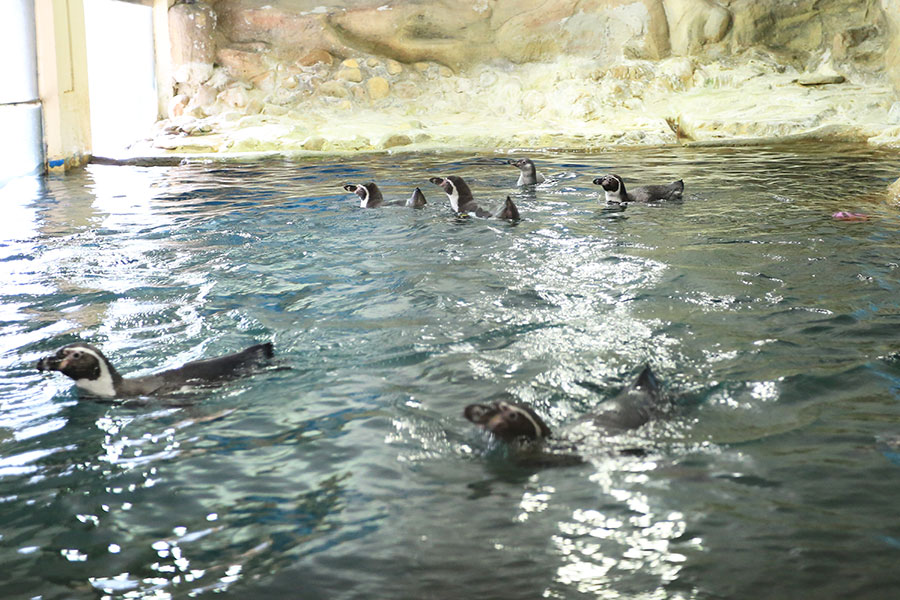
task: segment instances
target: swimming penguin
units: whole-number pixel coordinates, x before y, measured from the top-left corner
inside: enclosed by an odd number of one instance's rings
[[[423,208],[426,204],[426,199],[424,195],[417,186],[410,197],[404,201],[394,201],[386,202],[379,188],[373,181],[364,185],[350,184],[345,184],[341,187],[347,191],[356,194],[360,199],[360,208],[376,208],[382,206],[404,206],[414,208]]]
[[[579,422],[589,422],[608,433],[613,434],[635,429],[666,413],[667,405],[661,393],[659,384],[650,367],[646,366],[632,384],[610,400],[606,401],[599,411],[582,418]],[[520,440],[528,442],[541,442],[553,436],[549,426],[529,407],[521,404],[508,402],[496,402],[490,405],[474,404],[464,407],[464,417],[471,422],[482,427],[504,442]]]
[[[508,195],[503,207],[495,212],[488,212],[479,207],[473,198],[470,188],[461,177],[452,175],[447,177],[433,177],[428,180],[442,188],[447,195],[453,210],[459,214],[473,214],[478,217],[516,220],[520,218],[518,209]]]
[[[541,173],[537,172],[534,164],[528,157],[516,160],[509,160],[508,164],[515,166],[520,169],[520,174],[516,185],[519,186],[539,184],[544,182],[545,178]]]
[[[263,362],[273,357],[273,344],[268,342],[252,346],[240,352],[216,358],[189,362],[177,368],[146,376],[123,378],[99,349],[87,343],[77,342],[61,348],[53,355],[40,359],[36,366],[39,371],[58,371],[74,380],[77,387],[88,395],[106,398],[144,396],[171,392],[191,383],[200,383],[221,380],[239,374],[243,369]]]
[[[628,202],[648,202],[670,200],[682,200],[684,185],[683,180],[679,180],[667,185],[653,185],[637,187],[630,191],[626,191],[625,185],[621,177],[617,175],[606,175],[594,179],[593,184],[602,186],[605,192],[605,199],[608,204],[622,204]]]

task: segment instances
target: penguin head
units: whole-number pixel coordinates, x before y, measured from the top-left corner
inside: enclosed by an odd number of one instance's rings
[[[535,168],[534,163],[528,158],[524,158],[516,160],[509,160],[508,164],[515,166],[524,172],[529,173],[534,172]]]
[[[460,177],[452,175],[445,177],[433,177],[429,179],[430,182],[442,188],[447,195],[453,209],[458,212],[461,206],[472,200],[472,193],[465,181]]]
[[[608,204],[622,206],[626,206],[628,201],[628,196],[622,178],[615,174],[599,177],[593,180],[594,185],[599,185],[605,190],[605,199]]]
[[[451,195],[455,191],[455,187],[449,178],[437,177],[432,177],[428,180],[432,183],[440,187],[446,194]]]
[[[377,206],[383,201],[383,197],[379,188],[373,181],[363,185],[351,184],[344,184],[342,188],[349,192],[354,193],[360,198],[360,207],[365,208]]]
[[[58,371],[75,380],[84,380],[95,381],[111,374],[111,368],[109,362],[99,349],[89,344],[79,342],[61,348],[54,354],[39,360],[36,366],[39,371]]]
[[[617,175],[607,175],[593,179],[593,184],[599,185],[607,192],[615,193],[619,192],[624,188],[624,184],[621,178]]]
[[[536,441],[550,437],[551,431],[544,421],[530,408],[524,405],[500,401],[488,405],[474,404],[467,406],[464,410],[464,417],[471,422],[482,427],[503,441],[509,442],[519,438]]]

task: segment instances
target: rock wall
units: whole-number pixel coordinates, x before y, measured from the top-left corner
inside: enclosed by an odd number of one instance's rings
[[[321,6],[322,0],[211,0],[176,3],[169,11],[175,94],[157,142],[161,147],[213,151],[279,149],[330,151],[429,146],[582,146],[603,143],[663,143],[794,136],[840,137],[900,146],[900,0],[398,0],[345,0]]]

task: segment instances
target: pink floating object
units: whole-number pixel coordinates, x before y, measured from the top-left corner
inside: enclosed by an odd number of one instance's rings
[[[832,217],[837,220],[850,221],[865,221],[869,220],[869,216],[861,213],[855,213],[843,211],[838,211],[833,214]]]

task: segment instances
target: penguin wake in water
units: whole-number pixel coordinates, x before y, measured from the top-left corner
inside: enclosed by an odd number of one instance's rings
[[[623,179],[617,175],[606,175],[594,179],[593,184],[601,186],[604,190],[607,204],[621,205],[632,202],[650,202],[672,200],[681,200],[683,196],[684,184],[682,179],[666,185],[651,185],[637,187],[627,192]]]
[[[509,160],[508,164],[515,166],[520,169],[520,174],[516,184],[518,186],[533,185],[543,183],[545,180],[544,176],[536,170],[534,163],[528,157],[516,160]]]
[[[414,208],[423,208],[426,204],[426,199],[424,195],[417,186],[408,200],[386,202],[379,188],[373,181],[364,185],[352,184],[343,184],[343,189],[349,192],[354,193],[360,198],[360,208],[376,208],[382,206],[402,206]]]
[[[123,378],[99,349],[87,343],[78,342],[60,348],[55,354],[41,359],[36,366],[39,371],[58,371],[74,380],[78,389],[88,395],[108,399],[155,395],[173,392],[187,385],[217,381],[240,375],[250,367],[263,363],[274,355],[272,342],[268,342],[248,347],[243,351],[216,358],[189,362],[180,367],[145,376]]]
[[[508,195],[503,207],[493,212],[485,211],[475,202],[468,184],[460,177],[452,175],[447,177],[433,177],[429,179],[430,182],[442,188],[447,195],[453,210],[458,214],[471,214],[481,218],[493,218],[511,220],[516,220],[520,218],[518,209]]]
[[[662,395],[659,383],[649,366],[643,369],[634,382],[613,398],[604,402],[600,410],[579,419],[576,424],[590,424],[594,429],[610,435],[621,434],[638,428],[669,413],[671,405]],[[488,405],[474,404],[464,407],[464,417],[471,422],[482,427],[503,442],[525,444],[542,444],[550,438],[562,439],[563,449],[567,451],[578,450],[578,440],[566,435],[557,438],[549,427],[533,409],[522,404],[502,401]],[[582,460],[573,454],[542,454],[538,462],[546,464],[572,464]],[[622,448],[620,454],[642,454],[641,449]],[[548,460],[554,457],[561,460],[556,461]]]

